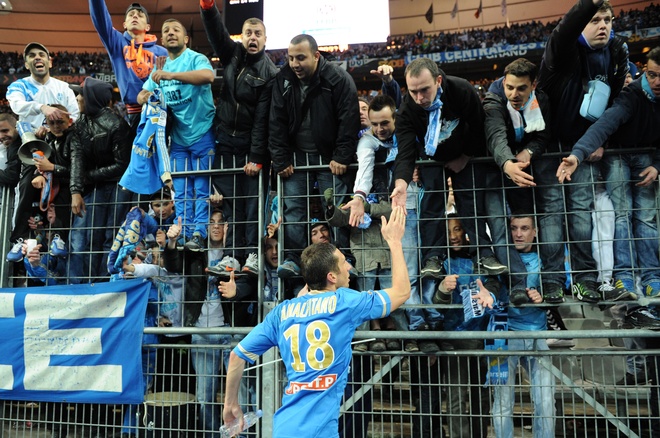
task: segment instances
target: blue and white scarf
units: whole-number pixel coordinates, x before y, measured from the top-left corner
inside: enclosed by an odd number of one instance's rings
[[[507,108],[510,115],[515,133],[515,138],[517,143],[521,142],[525,133],[528,133],[538,131],[543,131],[545,128],[545,124],[541,110],[533,90],[524,106],[520,110],[516,110],[508,100],[507,103]]]
[[[442,109],[443,103],[440,98],[442,93],[442,87],[439,87],[435,98],[432,104],[428,107],[423,109],[430,112],[429,121],[425,138],[425,151],[428,157],[434,156],[439,142],[442,125],[441,121]]]

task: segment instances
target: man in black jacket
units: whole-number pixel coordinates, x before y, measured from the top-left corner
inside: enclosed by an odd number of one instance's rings
[[[446,177],[451,177],[455,189],[458,209],[471,243],[477,247],[479,264],[491,275],[497,275],[507,272],[507,267],[498,262],[489,246],[491,241],[486,233],[486,223],[483,208],[483,192],[473,190],[484,187],[484,171],[476,171],[468,163],[473,156],[485,156],[484,111],[478,95],[474,87],[464,79],[444,74],[433,61],[427,58],[419,58],[411,62],[406,69],[405,74],[408,91],[397,114],[397,136],[399,151],[396,158],[393,176],[395,186],[391,196],[393,206],[401,206],[405,208],[407,187],[412,178],[416,158],[432,160],[420,168],[425,191],[420,208],[420,240],[423,244],[421,277],[440,277],[442,265],[441,258],[446,257],[447,251],[446,223],[443,219],[445,214]]]
[[[570,152],[574,144],[586,131],[598,114],[591,114],[588,118],[580,114],[584,100],[588,98],[587,90],[595,85],[609,89],[609,104],[618,95],[623,86],[628,69],[628,49],[623,39],[614,35],[612,31],[613,9],[607,0],[578,0],[554,30],[547,44],[540,69],[538,87],[548,95],[552,110],[552,121],[551,130],[555,141],[551,142],[547,152],[565,151]],[[564,186],[568,237],[563,234],[564,203],[562,187],[558,185],[555,175],[561,160],[556,157],[543,158],[534,163],[537,203],[539,211],[539,246],[544,272],[542,276],[542,293],[546,301],[563,302],[563,285],[566,279],[564,264],[564,242],[569,241],[573,286],[573,294],[580,300],[590,302],[600,301],[602,297],[597,284],[597,267],[591,250],[592,226],[591,211],[593,207],[592,187],[598,176],[598,167],[593,163],[602,157],[603,148],[593,153]],[[620,290],[606,297],[623,295]]]
[[[263,182],[268,183],[270,159],[267,142],[268,114],[270,104],[271,86],[270,82],[277,72],[277,68],[265,53],[266,30],[262,21],[256,18],[249,18],[243,24],[240,42],[232,41],[223,23],[214,0],[202,0],[200,4],[202,18],[209,42],[224,68],[223,82],[216,109],[216,124],[217,138],[216,155],[213,165],[213,169],[230,169],[243,168],[244,173],[234,174],[219,171],[213,178],[213,185],[223,196],[223,216],[232,223],[227,235],[226,248],[237,248],[235,252],[226,254],[227,259],[221,262],[228,266],[231,262],[230,257],[235,254],[243,264],[248,253],[253,254],[243,270],[257,273],[258,219],[259,175],[263,169]]]
[[[80,108],[81,116],[74,126],[74,131],[70,141],[71,157],[70,179],[71,207],[74,216],[70,235],[71,259],[69,276],[72,283],[84,282],[88,277],[104,277],[108,275],[105,261],[117,230],[129,210],[132,193],[119,187],[118,182],[128,165],[130,158],[131,146],[130,129],[126,121],[114,113],[108,106],[112,96],[112,85],[90,77],[83,84],[82,91],[77,97]],[[87,257],[84,253],[91,250],[92,254]]]
[[[309,219],[306,204],[314,182],[318,182],[320,194],[329,188],[334,188],[334,205],[340,205],[347,190],[346,172],[348,167],[354,160],[360,128],[359,108],[355,84],[348,73],[325,60],[320,54],[316,41],[309,35],[298,35],[292,39],[288,49],[288,63],[276,76],[273,87],[269,128],[269,149],[271,153],[274,171],[283,178],[284,200],[284,234],[285,259],[278,269],[278,277],[286,278],[299,274],[297,259],[301,250],[307,245],[306,223]],[[329,166],[328,170],[294,171],[295,166]]]
[[[535,90],[538,67],[525,58],[520,58],[507,65],[504,71],[504,76],[493,83],[484,99],[485,121],[485,132],[488,149],[497,165],[487,165],[485,202],[488,221],[495,252],[500,260],[509,260],[510,273],[509,278],[510,301],[514,306],[530,302],[526,290],[526,269],[518,252],[511,241],[511,233],[508,231],[506,205],[517,214],[533,214],[534,208],[532,189],[535,185],[534,179],[531,173],[530,163],[542,154],[550,139],[550,108],[547,96],[543,92]]]

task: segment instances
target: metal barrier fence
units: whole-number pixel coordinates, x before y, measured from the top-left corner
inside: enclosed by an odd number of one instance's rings
[[[411,436],[495,436],[495,426],[509,427],[493,417],[494,387],[484,385],[489,366],[496,358],[508,358],[517,354],[510,351],[485,351],[479,347],[485,339],[494,339],[496,335],[506,339],[572,339],[575,345],[571,349],[555,348],[549,351],[525,351],[523,356],[537,359],[552,376],[552,385],[541,385],[542,398],[551,393],[555,411],[547,419],[534,413],[529,375],[518,369],[508,371],[515,377],[512,419],[515,436],[532,436],[532,423],[553,424],[556,436],[655,436],[660,433],[658,406],[658,359],[660,352],[655,333],[645,330],[620,329],[611,307],[617,303],[585,304],[570,298],[558,307],[569,330],[540,332],[477,332],[409,331],[399,323],[393,331],[357,331],[354,339],[397,339],[399,348],[380,353],[358,351],[354,355],[348,391],[342,406],[342,436],[402,437]],[[221,412],[224,389],[224,367],[206,378],[217,378],[217,398],[203,408],[195,398],[198,376],[191,362],[192,354],[211,355],[219,350],[224,356],[249,327],[181,328],[145,328],[145,333],[159,334],[161,343],[143,347],[152,353],[147,357],[153,368],[149,373],[151,385],[144,405],[129,411],[128,406],[65,404],[5,401],[0,417],[0,437],[59,435],[52,438],[68,436],[102,438],[123,434],[152,437],[213,437],[213,430],[202,431],[197,420],[211,406]],[[248,409],[263,409],[264,417],[249,436],[272,436],[272,416],[279,405],[286,379],[276,352],[271,350],[259,362],[260,366],[251,371],[250,386],[254,393],[244,404]],[[229,224],[229,234],[236,234],[237,224],[264,230],[271,198],[263,188],[259,195],[257,223],[242,219]],[[405,340],[425,340],[438,342],[442,351],[432,354],[403,352]],[[190,335],[211,333],[232,336],[226,345],[190,345]],[[0,225],[6,237],[11,226],[10,191],[3,188],[3,203],[0,212]],[[437,310],[441,313],[459,305],[434,305],[423,301],[420,283],[418,304],[406,304],[405,309]],[[637,361],[639,381],[626,384],[626,361],[633,355],[643,358]],[[25,277],[10,274],[10,265],[0,265],[1,285],[21,284]],[[289,298],[300,285],[278,280],[279,300]],[[258,293],[255,301],[261,318],[275,305]],[[647,339],[646,347],[633,352],[625,348],[623,339]],[[302,225],[308,228],[310,220],[285,224],[279,235],[281,263],[288,225]],[[327,167],[307,163],[295,168],[311,177]],[[259,271],[265,264],[263,242],[258,240]],[[136,420],[134,428],[121,429],[127,413]],[[215,171],[180,173],[176,175],[213,176]],[[279,212],[283,210],[282,182],[278,178]],[[639,305],[660,304],[660,300],[640,298]],[[262,272],[258,278],[257,291],[263,291],[265,280]],[[307,219],[319,213],[307,204]],[[242,169],[226,169],[221,172],[234,175]],[[234,247],[245,254],[255,247]],[[4,240],[2,250],[5,255],[11,246]],[[219,415],[213,423],[214,432],[221,423]],[[570,231],[567,221],[562,221],[565,235]],[[456,349],[464,341],[472,348]],[[474,160],[476,164],[489,164],[490,160]],[[547,430],[541,429],[539,436],[551,436]],[[335,236],[341,241],[341,232],[335,229]],[[324,193],[316,193],[312,196],[319,200]],[[421,258],[418,251],[416,260],[420,266]],[[260,187],[267,187],[266,181],[260,181]],[[420,249],[428,244],[419,240]],[[589,189],[595,197],[596,186]],[[606,239],[596,244],[612,243]],[[235,219],[236,211],[228,213]],[[311,178],[306,184],[313,187]],[[492,216],[487,219],[505,219]]]

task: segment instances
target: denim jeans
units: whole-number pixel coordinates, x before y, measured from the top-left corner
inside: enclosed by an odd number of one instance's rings
[[[606,187],[614,208],[615,218],[614,251],[614,278],[634,281],[634,271],[639,272],[643,287],[654,281],[660,281],[660,263],[658,257],[658,232],[656,219],[657,207],[655,183],[645,187],[635,186],[642,179],[639,175],[643,170],[652,165],[651,154],[636,154],[606,155],[602,162],[603,176],[606,181]]]
[[[507,384],[494,386],[494,397],[492,411],[494,432],[498,438],[513,438],[513,407],[515,400],[516,369],[519,362],[528,374],[531,385],[531,395],[534,406],[533,434],[534,438],[555,437],[555,386],[554,377],[550,371],[551,363],[548,357],[516,356],[510,356],[508,364],[509,378]],[[549,349],[544,339],[508,339],[508,351],[545,351]]]
[[[410,298],[403,304],[410,305],[417,305],[421,304],[421,300],[419,284],[419,250],[418,227],[418,218],[416,209],[408,209],[407,212],[405,231],[402,240],[403,252],[408,271],[411,287]],[[402,330],[416,330],[419,326],[425,322],[423,309],[416,308],[406,309],[405,313],[408,319],[406,326]]]
[[[209,207],[208,200],[210,193],[209,175],[173,176],[173,185],[175,193],[175,208],[177,217],[181,217],[183,225],[183,234],[187,239],[195,232],[199,233],[205,239],[207,235],[207,227],[209,220]],[[214,158],[215,138],[211,129],[203,137],[194,144],[185,146],[174,143],[171,144],[170,160],[173,172],[210,170]]]
[[[432,300],[438,285],[438,280],[430,278],[420,280],[422,295],[422,303],[426,305],[434,304]],[[426,322],[433,331],[444,321],[444,315],[438,310],[434,308],[426,308],[424,310]]]
[[[284,202],[283,216],[284,226],[284,249],[285,259],[297,261],[301,252],[309,243],[309,229],[307,224],[311,218],[309,212],[309,197],[312,193],[316,181],[318,185],[318,191],[322,198],[325,189],[334,188],[334,204],[339,205],[344,202],[347,191],[346,175],[334,176],[325,166],[323,170],[294,170],[294,174],[283,180]],[[322,163],[320,155],[296,152],[294,168],[306,166],[327,165],[327,163]],[[337,246],[343,248],[348,248],[348,237],[340,239],[340,236],[336,236]],[[325,199],[322,203],[325,207]]]
[[[565,235],[563,221],[566,213],[567,227],[573,277],[575,282],[596,281],[597,277],[596,266],[591,247],[592,222],[591,217],[594,196],[593,185],[598,175],[598,168],[592,163],[584,161],[578,166],[576,172],[571,176],[572,180],[560,185],[556,177],[556,172],[561,160],[555,157],[542,157],[533,163],[533,174],[537,185],[534,191],[540,216],[537,222],[537,228],[539,232],[539,249],[544,268],[542,278],[542,283],[549,283],[562,287],[566,280],[564,249]]]
[[[132,192],[120,188],[116,182],[97,183],[91,191],[83,196],[86,210],[82,217],[74,216],[72,222],[72,229],[70,233],[70,246],[71,250],[69,268],[69,274],[70,282],[75,284],[86,283],[91,278],[108,277],[107,262],[107,255],[111,248],[115,235],[125,218],[130,206],[129,202],[132,197]]]
[[[520,188],[504,176],[503,172],[495,165],[486,166],[486,181],[485,208],[494,251],[498,260],[509,267],[509,286],[508,290],[512,290],[526,287],[527,278],[525,266],[518,252],[513,244],[507,218],[509,216],[508,209],[513,213],[526,214],[533,214],[533,202],[530,188]]]
[[[477,258],[494,255],[490,247],[491,242],[486,231],[486,222],[483,201],[483,190],[485,183],[485,178],[483,170],[478,164],[470,163],[459,173],[455,173],[444,168],[443,164],[431,162],[421,167],[421,172],[424,189],[424,193],[421,203],[419,220],[420,224],[420,237],[423,266],[430,257],[442,258],[447,255],[447,238],[445,212],[447,190],[446,183],[447,177],[451,177],[458,211],[462,220],[462,224],[477,252]]]
[[[219,376],[223,350],[215,348],[191,348],[192,361],[196,374],[196,397],[199,404],[199,427],[205,438],[219,438],[219,429],[222,424],[219,407],[220,403],[215,399],[218,391]],[[230,335],[214,334],[192,334],[192,345],[230,345],[231,339]]]
[[[229,251],[234,250],[234,254],[230,254],[243,260],[249,253],[257,251],[258,241],[258,217],[259,176],[249,176],[242,170],[248,160],[251,141],[250,136],[244,137],[233,137],[221,131],[218,134],[218,143],[216,147],[216,154],[212,169],[222,170],[227,169],[241,169],[236,172],[226,172],[220,171],[214,174],[212,181],[213,185],[223,196],[222,208],[224,217],[230,225],[226,237],[225,246]],[[267,180],[268,170],[267,166],[261,170],[265,180]]]

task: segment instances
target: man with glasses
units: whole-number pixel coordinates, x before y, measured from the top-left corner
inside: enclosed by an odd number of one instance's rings
[[[594,151],[607,141],[611,149],[626,149],[655,148],[654,153],[642,153],[636,152],[607,155],[603,158],[602,170],[608,192],[614,206],[615,218],[614,263],[614,278],[624,286],[627,291],[643,296],[660,297],[660,262],[658,258],[658,241],[656,193],[656,182],[660,168],[660,153],[657,148],[660,138],[660,89],[660,45],[647,53],[647,71],[622,91],[612,105],[597,122],[592,125],[573,147],[570,155],[562,160],[556,174],[559,181],[571,180],[579,165]],[[635,306],[628,310],[626,320],[636,327],[660,328],[660,320],[653,311],[643,307]],[[635,274],[641,277],[643,292],[638,292],[635,286]]]

